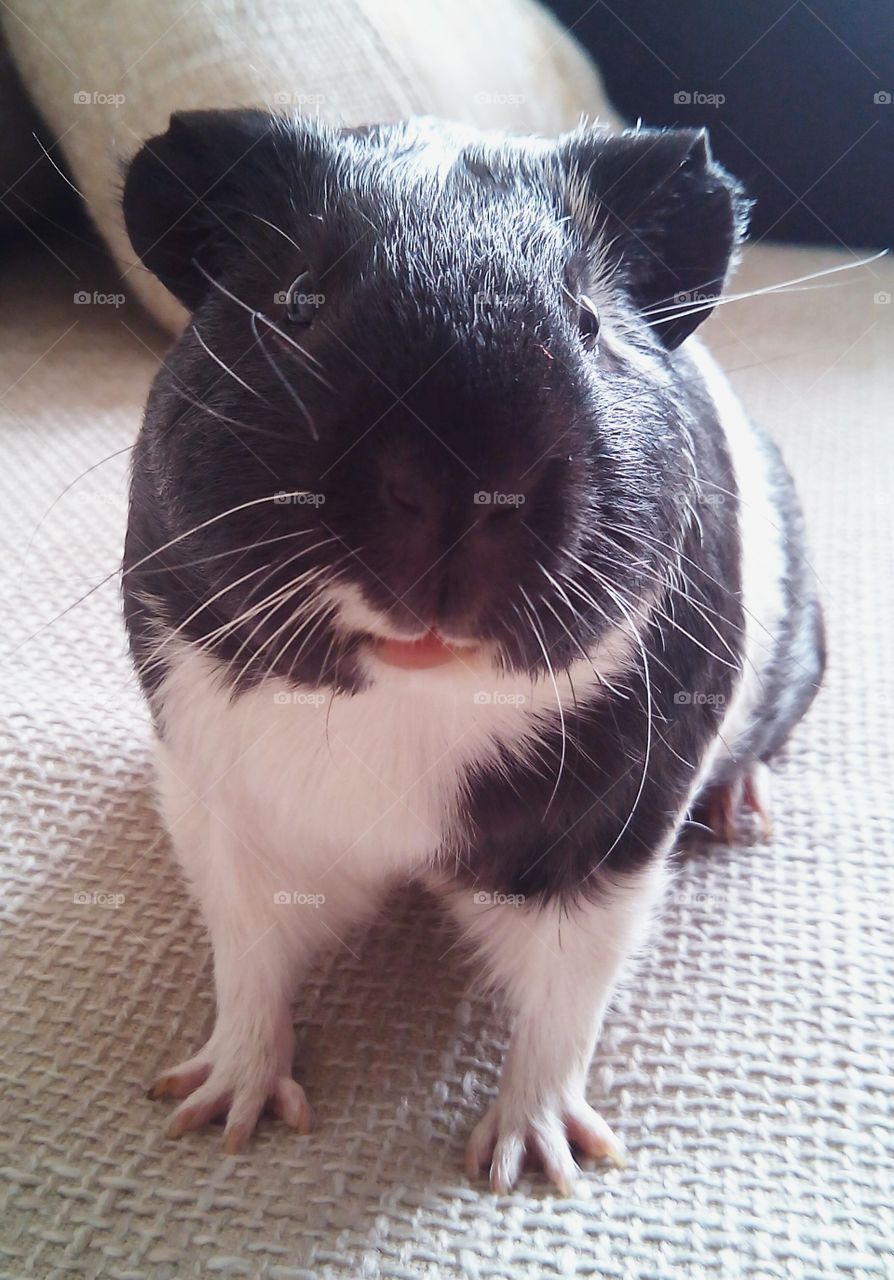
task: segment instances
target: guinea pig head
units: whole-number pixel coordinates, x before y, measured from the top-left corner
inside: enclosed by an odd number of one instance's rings
[[[744,225],[746,205],[738,185],[713,162],[703,132],[639,130],[614,136],[590,126],[553,140],[492,136],[427,120],[355,130],[243,111],[178,113],[165,134],[148,141],[129,166],[123,195],[127,227],[138,256],[189,309],[191,318],[155,382],[144,429],[166,530],[182,540],[182,558],[217,557],[202,589],[220,591],[215,609],[245,641],[246,659],[267,644],[256,666],[320,683],[335,678],[326,663],[383,639],[409,643],[434,634],[452,644],[483,646],[505,667],[532,672],[568,665],[615,623],[656,576],[680,537],[680,494],[694,483],[686,440],[689,401],[675,351],[713,307]]]

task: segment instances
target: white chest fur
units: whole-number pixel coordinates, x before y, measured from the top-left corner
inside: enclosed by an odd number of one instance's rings
[[[191,792],[224,809],[227,824],[235,827],[240,838],[288,860],[288,850],[315,847],[369,867],[378,876],[424,864],[448,841],[461,806],[464,781],[470,769],[494,762],[503,750],[514,758],[536,750],[544,729],[560,725],[559,702],[564,712],[576,698],[602,696],[596,670],[608,682],[618,678],[637,651],[633,633],[625,627],[610,637],[587,664],[582,658],[567,674],[538,680],[499,674],[480,661],[455,661],[429,671],[397,671],[376,662],[372,687],[352,697],[291,688],[276,678],[234,699],[209,659],[190,646],[179,646],[159,696],[163,732],[162,763]],[[559,756],[541,764],[559,771]]]

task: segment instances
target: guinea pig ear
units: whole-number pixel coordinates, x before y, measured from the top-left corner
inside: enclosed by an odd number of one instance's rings
[[[740,184],[712,159],[706,130],[634,130],[615,135],[583,128],[558,140],[560,160],[566,177],[568,209],[597,256],[621,267],[618,276],[631,298],[669,349],[677,347],[709,314],[721,292],[734,250],[744,236],[750,204]]]
[[[215,277],[244,238],[249,215],[239,212],[251,208],[265,192],[265,207],[269,207],[271,189],[284,163],[281,150],[283,124],[261,110],[245,110],[177,112],[171,116],[168,131],[147,141],[128,166],[124,183],[123,212],[130,240],[139,258],[188,309],[194,310],[212,285],[194,263],[198,262]]]

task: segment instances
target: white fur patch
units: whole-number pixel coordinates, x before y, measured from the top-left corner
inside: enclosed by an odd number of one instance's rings
[[[381,663],[371,651],[361,660],[374,679],[368,689],[351,697],[294,688],[274,678],[234,698],[210,659],[192,647],[174,642],[170,670],[158,694],[164,742],[160,749],[165,768],[193,792],[204,794],[210,787],[229,824],[249,843],[260,843],[287,866],[294,862],[306,880],[321,881],[336,862],[374,880],[425,865],[448,840],[460,811],[462,781],[468,770],[495,762],[502,748],[515,758],[529,753],[534,760],[543,731],[558,725],[557,694],[566,711],[578,700],[603,696],[595,671],[609,682],[622,678],[637,651],[633,629],[625,625],[611,634],[592,654],[592,664],[581,659],[553,681],[497,673],[483,655],[464,657],[425,671],[398,670]],[[558,759],[544,759],[539,768],[558,769]]]
[[[736,756],[736,747],[760,703],[763,680],[785,612],[784,579],[784,551],[778,513],[773,503],[767,457],[741,405],[721,369],[700,341],[692,340],[685,347],[698,366],[716,408],[730,454],[738,497],[738,517],[741,551],[742,604],[744,611],[744,671],[725,714],[715,748],[703,764],[698,785],[708,778],[711,768]],[[702,499],[722,504],[733,499],[708,484],[703,488]],[[691,570],[697,585],[699,572]]]

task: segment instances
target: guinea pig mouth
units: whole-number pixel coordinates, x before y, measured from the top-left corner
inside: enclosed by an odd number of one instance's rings
[[[444,665],[449,662],[467,660],[475,655],[479,646],[465,642],[461,644],[445,639],[437,631],[431,630],[421,637],[410,641],[388,638],[371,638],[373,652],[378,659],[386,665],[405,670],[424,670]]]

